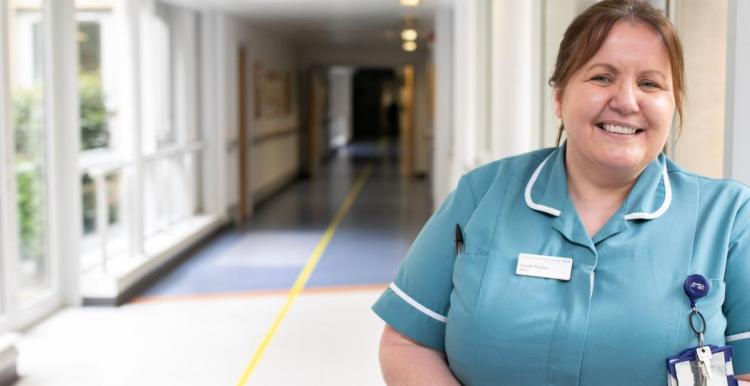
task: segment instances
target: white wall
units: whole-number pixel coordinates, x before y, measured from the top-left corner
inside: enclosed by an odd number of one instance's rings
[[[438,79],[445,83],[445,68],[453,75],[450,84],[451,103],[445,91],[438,91],[440,110],[450,102],[452,113],[452,148],[449,168],[441,166],[441,170],[448,170],[448,176],[443,175],[435,179],[436,205],[445,192],[451,190],[460,176],[478,166],[493,160],[532,150],[541,145],[542,129],[542,100],[544,79],[541,74],[542,6],[541,0],[519,2],[510,0],[466,0],[455,2],[451,21],[445,20],[446,10],[438,13],[438,27],[444,31],[452,31],[453,44],[438,43],[438,50],[453,50],[451,59],[442,56],[437,59]],[[445,128],[441,127],[438,131],[443,137]],[[443,145],[442,139],[436,137],[436,143]],[[436,119],[444,119],[442,113]]]
[[[229,17],[227,25],[227,50],[226,54],[227,88],[226,92],[227,104],[227,143],[237,142],[239,130],[239,111],[238,100],[239,86],[237,82],[237,63],[238,47],[243,46],[246,50],[246,89],[249,130],[248,141],[244,146],[249,150],[249,171],[248,180],[250,184],[251,202],[260,200],[295,177],[299,171],[299,123],[297,107],[298,93],[296,54],[294,47],[288,43],[248,24],[242,20]],[[291,76],[292,90],[292,113],[284,116],[256,119],[253,107],[255,103],[253,72],[255,63],[260,63],[264,70],[280,73],[288,72]],[[240,189],[237,185],[239,179],[236,167],[239,162],[235,152],[228,161],[235,172],[228,177],[230,181],[229,202],[230,206],[238,203],[237,193]]]
[[[415,69],[414,127],[413,137],[414,149],[414,157],[413,174],[420,176],[427,176],[431,170],[430,165],[429,150],[432,146],[433,139],[432,134],[432,122],[429,109],[430,98],[433,98],[429,91],[428,76],[430,61],[426,57]]]
[[[541,72],[542,44],[542,4],[540,0],[531,0],[520,2],[509,0],[491,2],[492,24],[490,28],[492,38],[490,64],[491,89],[490,98],[490,122],[491,160],[502,158],[534,150],[540,147],[541,127],[541,96],[545,81]]]

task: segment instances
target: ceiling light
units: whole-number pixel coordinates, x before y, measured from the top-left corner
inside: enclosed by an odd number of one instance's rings
[[[420,0],[400,0],[401,5],[405,6],[409,6],[411,7],[419,5]]]
[[[418,34],[416,30],[414,29],[405,29],[401,32],[401,36],[403,40],[408,41],[415,41],[417,38]]]
[[[417,43],[414,41],[405,41],[404,43],[403,41],[402,47],[404,51],[411,52],[415,51],[417,48]]]

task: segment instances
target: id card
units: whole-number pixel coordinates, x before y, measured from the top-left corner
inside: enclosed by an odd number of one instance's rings
[[[697,347],[690,348],[675,356],[668,358],[666,362],[668,373],[668,386],[739,386],[734,374],[732,363],[732,348],[728,346],[721,347],[709,345],[710,350],[712,355],[704,367],[697,355]],[[705,373],[710,370],[710,374]]]

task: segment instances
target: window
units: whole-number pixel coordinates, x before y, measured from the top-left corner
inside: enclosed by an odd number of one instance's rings
[[[147,252],[149,248],[148,238],[155,238],[189,220],[200,213],[198,177],[202,146],[198,135],[197,96],[198,74],[197,70],[198,52],[197,41],[198,27],[196,14],[158,2],[154,16],[145,25],[148,38],[144,45],[145,67],[141,69],[143,74],[143,124],[144,182],[144,221]]]
[[[52,286],[47,238],[48,234],[47,151],[47,143],[45,122],[44,41],[42,0],[7,1],[7,24],[9,64],[9,87],[11,102],[11,121],[14,143],[14,163],[16,203],[17,253],[15,264],[19,282],[14,301],[21,303],[28,302]]]
[[[123,175],[128,164],[132,162],[125,148],[129,145],[123,135],[118,113],[119,79],[128,68],[128,63],[118,63],[116,51],[119,39],[116,18],[113,1],[77,0],[76,7],[79,73],[78,79],[80,128],[81,204],[81,217],[83,233],[81,267],[83,271],[100,266],[107,258],[130,254],[129,245],[130,235],[125,223],[123,193],[127,183]]]
[[[72,4],[49,0],[1,0],[0,5],[0,145],[0,229],[0,329],[24,327],[60,306],[61,296],[76,288],[66,285],[79,279],[82,296],[107,296],[124,275],[138,275],[167,260],[173,247],[218,222],[217,216],[202,215],[201,188],[203,148],[200,136],[198,113],[198,13],[159,2],[128,2],[117,0],[75,0],[77,29],[73,32],[61,18],[66,12],[47,12],[45,4],[63,10]],[[63,245],[81,242],[80,277],[60,277],[68,272],[57,268],[76,259]],[[68,192],[79,183],[81,210],[73,220],[58,191]],[[64,143],[71,130],[80,130],[80,152],[76,160],[71,148],[54,148]],[[50,95],[80,95],[80,105],[71,107]],[[77,74],[63,74],[71,59],[79,59],[78,84],[71,82]],[[78,58],[67,57],[60,44],[78,44]],[[68,127],[72,113],[80,116],[80,128]],[[78,233],[72,226],[81,226],[81,240],[62,239]],[[59,170],[70,171],[77,161],[78,174],[54,174]],[[62,123],[50,118],[53,111],[61,111]],[[61,51],[61,57],[48,56]]]
[[[118,30],[112,25],[128,24],[118,8],[104,1],[77,0],[81,117],[81,192],[83,237],[82,272],[108,272],[133,265],[124,261],[155,255],[164,243],[163,236],[175,236],[181,224],[188,223],[200,214],[199,173],[202,146],[198,132],[198,45],[198,18],[196,13],[156,1],[152,6],[144,6],[139,15],[139,61],[123,59],[117,48],[122,40],[117,34],[135,34],[135,30],[129,27]],[[138,127],[124,126],[119,115],[120,82],[133,72],[135,65],[140,75],[138,99],[140,116],[133,120],[141,123]],[[132,142],[140,136],[139,144]],[[135,144],[141,148],[134,153]],[[143,199],[132,200],[135,195]]]

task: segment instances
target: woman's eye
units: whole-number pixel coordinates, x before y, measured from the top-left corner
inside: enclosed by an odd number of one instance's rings
[[[650,81],[645,80],[640,82],[640,87],[647,89],[655,89],[659,88],[659,85],[657,83]]]
[[[591,80],[602,84],[610,84],[611,82],[611,80],[609,76],[603,75],[598,75],[593,77],[592,76]]]

